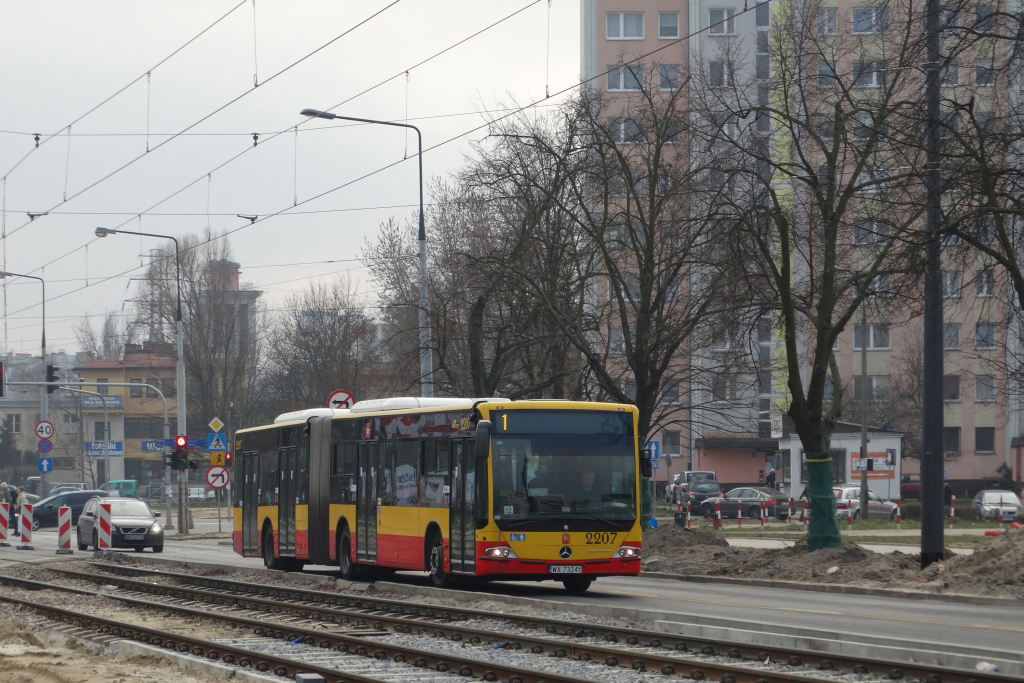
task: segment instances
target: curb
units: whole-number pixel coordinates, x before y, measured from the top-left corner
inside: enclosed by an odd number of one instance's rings
[[[816,584],[792,581],[741,578],[642,571],[640,576],[644,577],[698,583],[774,588],[837,594],[872,596],[914,600],[929,600],[963,604],[1019,607],[1024,606],[1024,599],[990,597],[973,595],[930,593],[855,586],[843,584]]]
[[[215,676],[259,683],[265,683],[280,678],[274,675],[264,676],[250,672],[240,667],[231,666],[212,661],[203,660],[196,657],[166,650],[155,646],[128,640],[119,640],[110,644],[110,649],[118,655],[140,655],[161,657],[182,668],[201,671]]]

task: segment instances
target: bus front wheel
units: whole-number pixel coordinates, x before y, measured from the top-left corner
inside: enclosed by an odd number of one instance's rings
[[[263,556],[264,564],[267,569],[276,570],[281,569],[281,562],[275,557],[274,550],[274,545],[273,532],[269,529],[264,533],[263,546]]]
[[[434,586],[438,588],[447,588],[450,584],[450,575],[445,572],[444,565],[444,554],[443,541],[440,535],[436,534],[430,547],[429,564],[429,569],[431,580]]]
[[[587,591],[592,583],[593,579],[581,577],[570,577],[561,580],[565,589],[565,590],[571,593],[581,593]]]
[[[339,534],[338,553],[338,560],[341,578],[349,581],[354,580],[356,575],[354,563],[351,558],[351,546],[350,535],[347,529],[343,529]]]

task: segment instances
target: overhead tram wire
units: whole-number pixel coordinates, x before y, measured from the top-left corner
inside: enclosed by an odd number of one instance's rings
[[[215,21],[165,57],[152,67],[97,104],[57,131],[39,140],[35,146],[1,177],[5,178],[16,169],[37,149],[76,124],[118,96],[176,55],[196,40],[229,16],[245,4],[247,0],[243,0]]]
[[[166,202],[178,195],[186,191],[200,181],[228,165],[253,149],[255,148],[247,145],[243,150],[228,159],[184,186],[142,211],[125,214],[132,217],[116,226],[112,229],[118,229],[131,222],[135,217],[143,215],[149,215],[149,211]],[[534,0],[534,1],[511,13],[499,20],[477,31],[430,56],[422,60],[412,67],[406,70],[417,68],[435,59],[448,52],[454,48],[465,43],[469,40],[476,37],[514,17],[526,9],[540,2],[542,0]],[[394,75],[349,98],[331,108],[335,108],[375,89],[394,79]],[[264,144],[286,133],[293,131],[295,127],[292,127],[270,135],[264,142]],[[80,249],[88,245],[84,245],[62,256],[47,263],[46,265],[50,265],[76,252]],[[308,130],[317,130],[332,127],[349,127],[353,125],[365,125],[363,124],[344,124],[337,126],[320,126]],[[291,208],[295,208],[308,202],[310,200],[304,200],[293,204]],[[307,120],[296,125],[301,126],[309,121]],[[509,111],[508,107],[503,109],[494,111]],[[305,212],[291,212],[294,214],[307,213]],[[521,111],[521,107],[513,111]],[[253,224],[262,220],[253,221]],[[277,215],[279,212],[269,215]],[[55,214],[62,213],[54,211]],[[23,224],[20,228],[28,224]],[[86,244],[91,244],[94,240]],[[236,214],[226,214],[229,215],[238,215]],[[247,137],[251,134],[245,134]]]
[[[190,249],[200,247],[288,212],[295,207],[311,202],[405,162],[408,159],[400,159],[347,182],[274,213],[259,217],[256,221],[238,227],[194,245]],[[606,76],[611,70],[607,70],[528,104],[516,108],[504,115],[483,125],[472,128],[425,149],[424,153],[432,151],[480,130],[486,126],[513,116],[535,106],[544,101],[570,92],[588,83]],[[712,24],[708,26],[671,41],[662,46],[624,62],[622,66],[636,63],[648,57],[685,42],[694,37],[709,30],[719,24]],[[122,276],[140,268],[134,267],[103,279],[96,283]],[[55,300],[84,289],[84,287],[49,298],[49,301]],[[741,15],[755,10],[757,4],[737,12]],[[15,314],[34,307],[30,305],[9,313]],[[530,6],[541,0],[535,0]],[[338,108],[339,104],[331,108]],[[94,286],[91,282],[88,287]]]
[[[148,151],[134,158],[50,208],[51,211],[97,186],[133,165],[138,161],[171,142],[193,128],[249,95],[257,90],[259,86],[253,86],[216,109],[189,125],[178,133],[154,146]],[[264,85],[287,72],[396,5],[403,0],[394,0],[384,7],[306,55],[275,73],[259,85]],[[33,222],[31,220],[6,233],[7,238]]]

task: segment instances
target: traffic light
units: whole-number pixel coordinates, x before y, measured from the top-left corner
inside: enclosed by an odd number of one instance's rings
[[[198,470],[198,461],[194,460],[189,460],[187,464],[188,468],[189,469],[194,470]]]
[[[57,374],[58,367],[48,364],[46,367],[46,382],[57,382],[59,378]],[[58,387],[51,385],[46,385],[46,392],[51,395]]]
[[[230,452],[226,452],[224,455],[224,465],[230,468],[233,464],[233,454]]]
[[[189,467],[187,458],[188,452],[188,437],[180,435],[175,438],[175,450],[173,456],[173,469],[180,470],[185,470]]]

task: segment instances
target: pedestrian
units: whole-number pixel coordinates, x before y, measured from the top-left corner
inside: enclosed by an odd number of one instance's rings
[[[767,487],[771,489],[775,489],[776,483],[776,472],[772,465],[769,462],[766,466],[766,475],[765,482]]]
[[[0,503],[7,503],[11,502],[10,494],[8,484],[4,481],[0,481]]]

